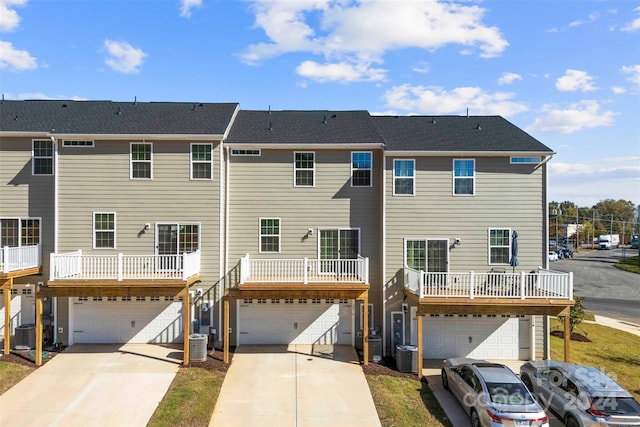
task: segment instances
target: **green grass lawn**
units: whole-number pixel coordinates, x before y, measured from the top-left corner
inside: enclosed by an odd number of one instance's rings
[[[0,395],[1,395],[35,370],[35,368],[21,365],[14,363],[0,361]]]
[[[570,341],[570,363],[593,366],[601,370],[613,378],[640,401],[640,336],[591,323],[580,323],[574,332],[580,333],[588,338],[593,342],[584,342]],[[564,361],[564,341],[560,338],[551,336],[551,359]],[[562,330],[560,322],[552,318],[551,330]]]
[[[633,256],[625,259],[615,264],[617,268],[627,271],[640,274],[640,256]],[[635,253],[638,250],[634,250]]]
[[[427,384],[414,379],[381,375],[368,375],[366,376],[381,423],[383,427],[419,426],[417,425],[438,427],[443,426],[452,426]]]
[[[218,371],[192,367],[193,368],[180,368],[171,385],[148,424],[149,427],[204,427],[208,426],[224,379],[224,373]]]

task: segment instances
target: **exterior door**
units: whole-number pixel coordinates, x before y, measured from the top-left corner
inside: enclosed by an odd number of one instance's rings
[[[199,247],[199,228],[198,224],[191,224],[172,223],[168,224],[157,224],[156,229],[156,238],[157,244],[156,248],[157,262],[157,269],[160,271],[176,271],[182,269],[181,258],[179,255],[196,251]]]
[[[341,269],[339,260],[352,259],[356,259],[359,254],[359,229],[327,229],[320,230],[319,253],[321,262],[320,263],[321,273],[330,273],[341,274]]]

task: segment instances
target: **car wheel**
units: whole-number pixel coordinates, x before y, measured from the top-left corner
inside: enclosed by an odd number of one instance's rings
[[[578,422],[574,417],[570,416],[569,415],[566,419],[565,424],[566,427],[580,427],[579,423]]]
[[[441,372],[442,384],[444,389],[449,390],[448,379],[445,371],[444,368]]]
[[[478,413],[473,409],[472,408],[470,416],[471,424],[472,427],[481,427],[480,420]]]
[[[521,379],[522,379],[522,381],[525,385],[529,391],[533,393],[533,388],[531,380],[527,375],[523,375]]]

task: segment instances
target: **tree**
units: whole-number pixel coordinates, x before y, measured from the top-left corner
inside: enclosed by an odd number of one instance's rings
[[[585,316],[585,312],[583,302],[583,297],[574,296],[575,303],[570,309],[569,322],[569,327],[570,335],[574,333],[575,328],[583,321]],[[563,327],[566,318],[562,316],[558,318],[563,325]]]

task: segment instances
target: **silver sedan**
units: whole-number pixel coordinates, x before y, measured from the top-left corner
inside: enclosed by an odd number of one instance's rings
[[[474,359],[463,358],[445,359],[441,370],[442,380],[444,388],[450,390],[470,417],[472,427],[549,427],[549,420],[544,411],[538,404],[518,377],[506,366]]]

